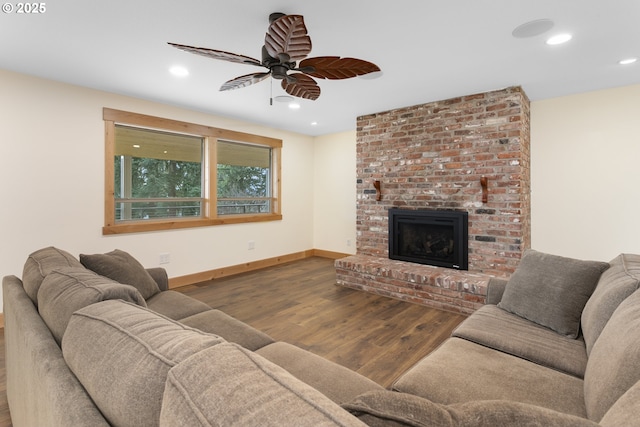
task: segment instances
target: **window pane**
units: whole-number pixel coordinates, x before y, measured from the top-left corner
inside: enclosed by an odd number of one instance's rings
[[[202,164],[203,138],[191,136],[123,126],[116,126],[115,167],[116,220],[136,220],[161,218],[197,217],[202,215],[203,193]]]
[[[219,141],[217,152],[218,156],[217,175],[217,190],[218,202],[217,211],[219,215],[269,213],[271,212],[271,190],[270,186],[271,178],[271,149],[267,147]]]

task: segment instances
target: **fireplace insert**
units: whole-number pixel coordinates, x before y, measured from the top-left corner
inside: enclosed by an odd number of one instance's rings
[[[399,260],[462,270],[468,270],[468,213],[459,211],[394,209],[389,209],[389,258]]]

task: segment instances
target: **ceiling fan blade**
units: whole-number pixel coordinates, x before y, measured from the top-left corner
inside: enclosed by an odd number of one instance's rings
[[[237,77],[233,79],[226,82],[221,86],[220,91],[224,91],[237,89],[246,87],[259,82],[266,78],[271,74],[268,72],[264,73],[254,73]]]
[[[210,58],[228,61],[230,62],[262,66],[261,62],[259,60],[246,56],[223,51],[183,45],[172,43],[167,43],[181,50]]]
[[[274,58],[282,58],[282,55],[288,55],[289,59],[284,62],[301,60],[307,56],[311,50],[311,40],[307,33],[307,29],[304,23],[303,15],[285,15],[272,22],[267,31],[265,38],[265,46],[270,56]]]
[[[301,73],[295,73],[287,76],[287,78],[282,80],[282,88],[290,95],[306,99],[315,100],[319,97],[321,90],[313,78]]]
[[[334,56],[309,58],[301,61],[297,70],[301,71],[314,77],[334,80],[351,78],[381,70],[378,66],[370,62],[354,58],[342,58]]]

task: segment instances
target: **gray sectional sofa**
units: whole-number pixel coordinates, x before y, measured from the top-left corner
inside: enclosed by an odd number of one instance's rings
[[[3,278],[7,387],[8,400],[14,426],[307,426],[621,426],[640,425],[640,291],[640,255],[621,255],[609,263],[574,260],[528,250],[510,281],[493,279],[489,285],[488,304],[466,319],[441,346],[402,375],[389,390],[352,371],[288,343],[276,342],[264,333],[205,304],[170,289],[164,269],[144,269],[133,257],[122,251],[76,257],[51,246],[35,252],[26,260],[22,279],[10,275]]]

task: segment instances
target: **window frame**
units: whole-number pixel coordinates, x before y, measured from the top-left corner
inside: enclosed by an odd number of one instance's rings
[[[144,232],[232,224],[281,220],[281,156],[282,140],[274,138],[251,134],[169,119],[112,109],[104,107],[103,112],[103,119],[105,123],[105,182],[103,235]],[[205,187],[202,214],[200,218],[174,218],[116,222],[115,215],[115,124],[193,135],[204,138],[204,175]],[[271,213],[217,215],[217,141],[232,142],[270,147],[272,153],[271,168]]]

